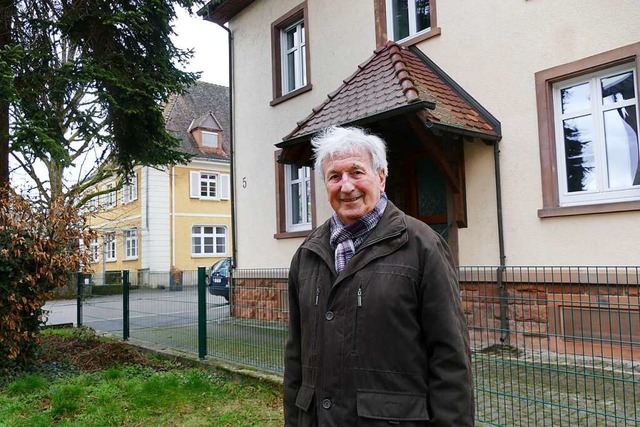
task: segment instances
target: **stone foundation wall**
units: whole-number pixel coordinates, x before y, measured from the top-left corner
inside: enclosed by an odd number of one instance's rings
[[[506,283],[506,316],[508,320],[508,339],[504,342],[500,339],[502,335],[499,291],[497,283],[461,282],[462,305],[469,325],[471,337],[476,349],[503,344],[522,349],[544,350],[601,357],[629,358],[634,351],[640,351],[640,319],[639,315],[640,289],[636,286],[617,286],[593,284],[558,284]]]
[[[233,283],[233,294],[232,298],[233,306],[233,315],[237,317],[269,321],[281,322],[285,323],[288,322],[288,300],[287,279],[277,278],[234,278]]]

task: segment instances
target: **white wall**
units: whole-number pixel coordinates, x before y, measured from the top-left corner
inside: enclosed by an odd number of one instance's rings
[[[231,23],[234,40],[235,81],[234,96],[236,183],[238,231],[237,237],[239,268],[287,267],[294,252],[303,239],[275,239],[276,227],[275,172],[274,158],[275,144],[294,129],[296,122],[303,119],[333,91],[341,84],[341,80],[355,72],[358,64],[372,56],[375,45],[373,3],[369,1],[308,1],[308,26],[309,34],[311,83],[314,87],[311,91],[273,107],[269,105],[272,97],[271,23],[301,3],[295,0],[270,1],[255,1]],[[316,188],[320,223],[327,218],[330,212],[323,188]],[[241,185],[246,180],[246,189]]]
[[[453,2],[437,2],[438,23],[443,34],[418,46],[501,122],[503,139],[500,144],[506,255],[509,265],[638,265],[640,261],[637,250],[640,233],[640,212],[634,212],[539,219],[536,211],[542,207],[542,195],[534,73],[640,41],[640,0],[602,1],[598,0],[528,1],[489,0],[481,2],[468,0]],[[460,232],[460,262],[468,265],[497,263],[497,232],[495,226],[495,191],[493,177],[493,157],[489,149],[478,156],[480,149],[467,146],[465,154],[469,221],[469,228]]]
[[[171,246],[170,231],[170,204],[169,172],[146,167],[142,171],[142,186],[143,191],[142,208],[142,243],[141,248],[142,268],[148,268],[152,271],[161,272],[170,272],[170,250]]]
[[[437,2],[437,17],[441,35],[422,42],[419,48],[494,115],[502,123],[501,159],[506,259],[509,265],[638,265],[637,242],[640,238],[640,212],[632,212],[539,219],[536,211],[542,207],[541,179],[534,74],[539,71],[640,41],[640,0],[603,1],[599,0],[459,0]],[[272,98],[270,24],[298,4],[296,0],[258,0],[246,9],[231,23],[234,39],[235,74],[234,103],[237,180],[238,250],[240,267],[286,267],[302,239],[276,240],[274,146],[318,105],[368,58],[375,48],[373,1],[308,0],[312,91],[273,107],[268,106]],[[460,263],[466,265],[498,264],[498,251],[493,149],[480,143],[465,143],[466,180],[469,228],[460,230]],[[316,189],[318,223],[331,213],[320,184]]]

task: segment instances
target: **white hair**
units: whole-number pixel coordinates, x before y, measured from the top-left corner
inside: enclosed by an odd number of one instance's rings
[[[383,171],[385,178],[388,174],[388,164],[386,156],[386,144],[381,138],[357,127],[344,127],[330,126],[312,139],[311,142],[313,148],[315,161],[314,167],[321,175],[323,172],[323,167],[325,162],[329,159],[336,157],[341,157],[347,155],[360,155],[366,153],[370,154],[373,168],[376,172]]]

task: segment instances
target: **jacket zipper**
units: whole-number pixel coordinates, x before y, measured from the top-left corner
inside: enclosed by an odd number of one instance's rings
[[[318,335],[318,327],[319,329],[318,320],[318,309],[320,290],[320,285],[316,283],[315,301],[315,305],[316,307],[314,315],[314,335],[312,341],[312,354],[316,354]]]
[[[357,353],[358,320],[358,316],[360,307],[362,307],[362,285],[360,284],[358,288],[357,295],[357,302],[355,314],[354,328],[353,341],[353,347],[352,351],[353,353]]]

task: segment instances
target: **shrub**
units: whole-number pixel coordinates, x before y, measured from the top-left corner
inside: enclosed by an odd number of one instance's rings
[[[90,240],[93,236],[76,209],[61,201],[55,201],[47,208],[43,208],[17,195],[10,190],[1,190],[0,195],[0,371],[16,366],[25,366],[35,358],[39,341],[38,333],[42,319],[42,306],[54,290],[62,287],[72,279],[75,272],[88,263],[88,253],[81,250],[80,242]]]

